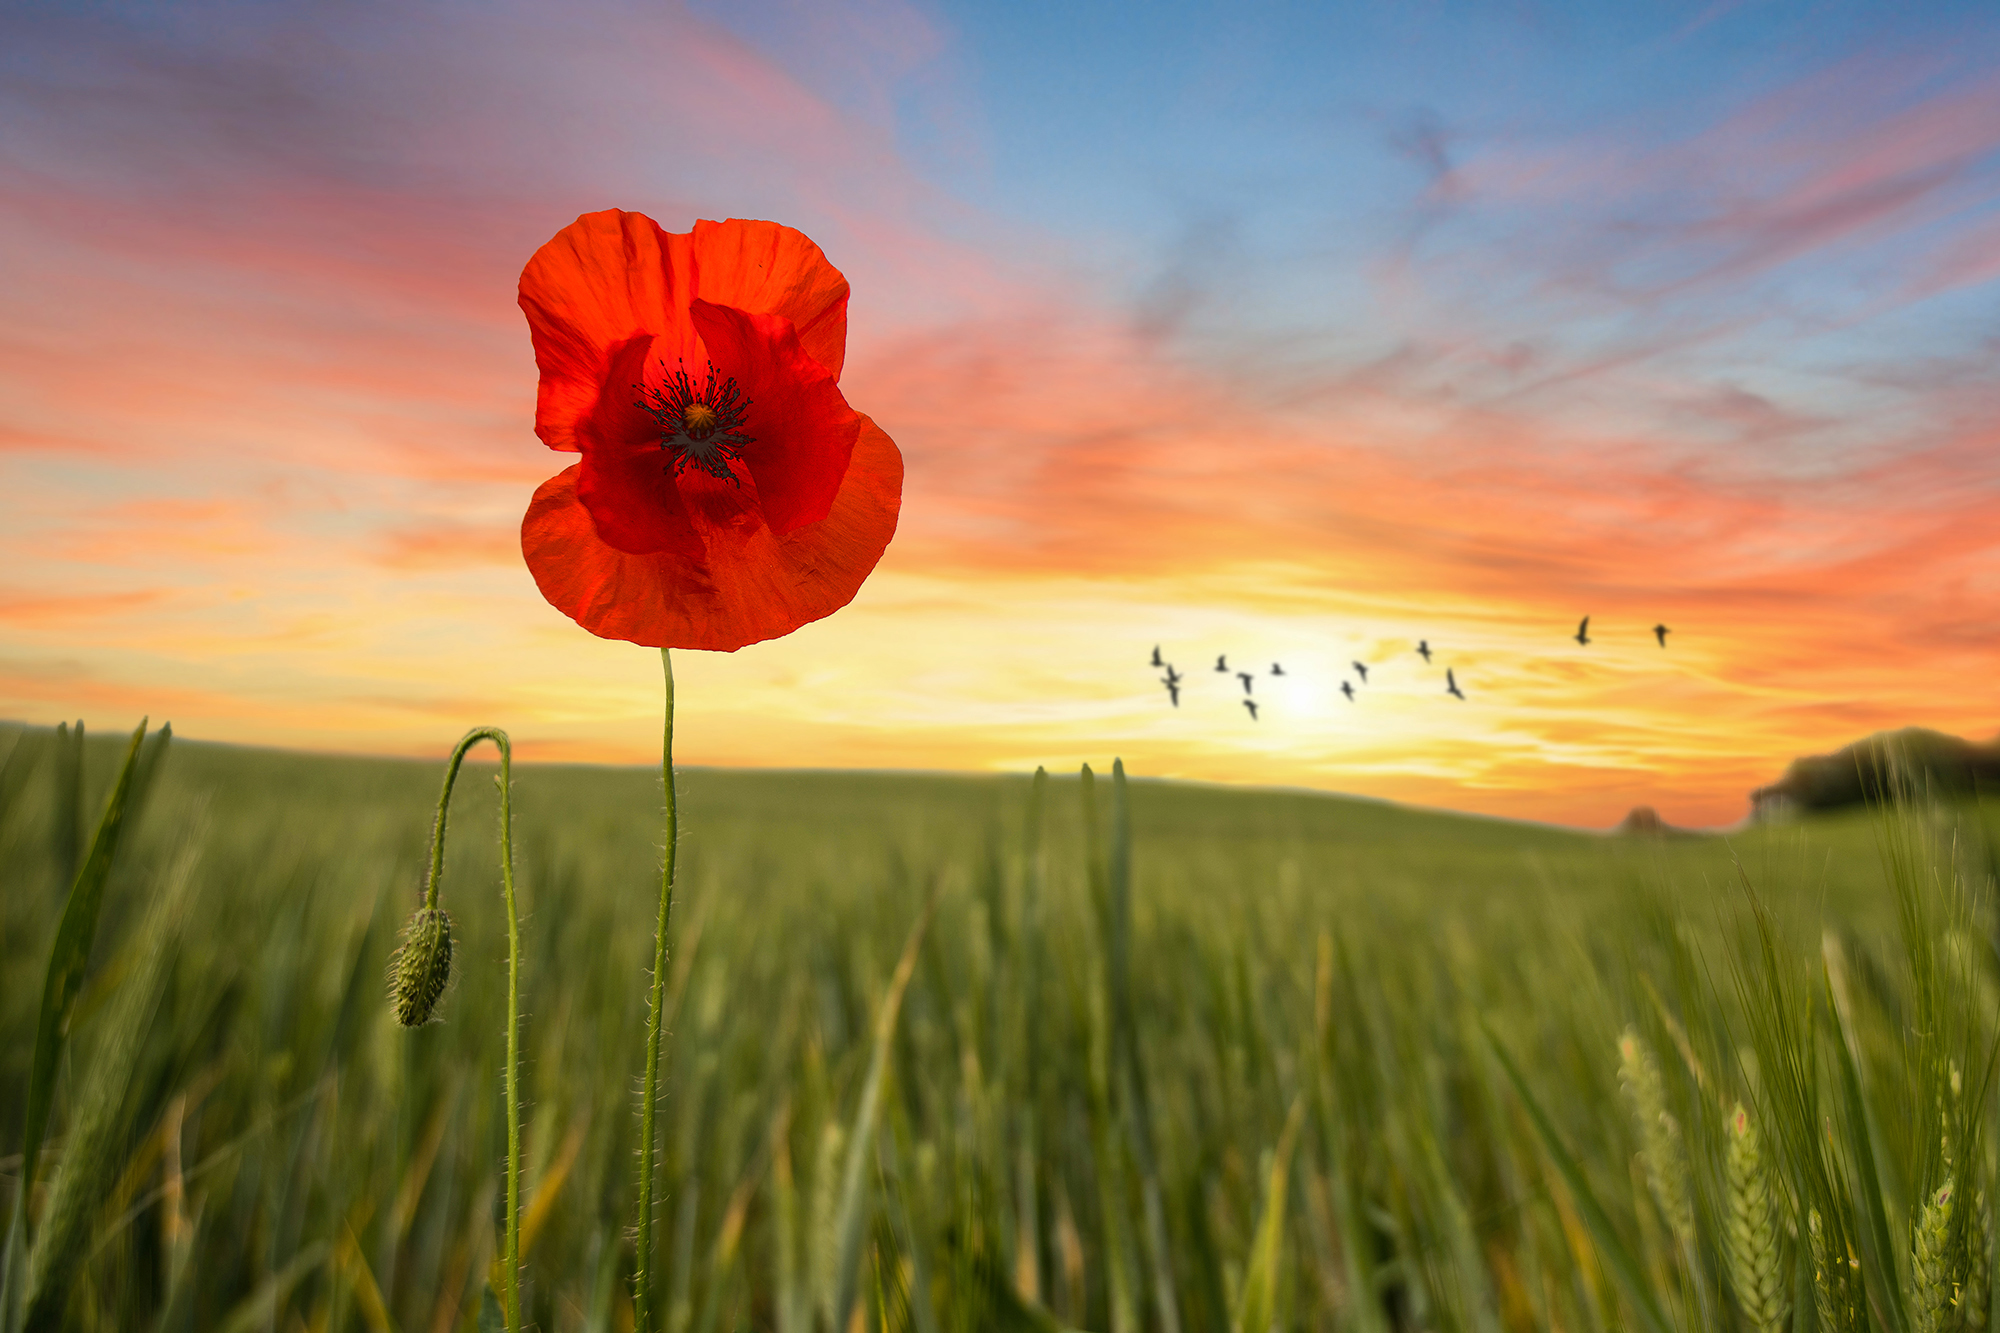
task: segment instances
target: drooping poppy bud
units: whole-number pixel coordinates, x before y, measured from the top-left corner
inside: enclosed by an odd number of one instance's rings
[[[402,931],[402,945],[392,959],[390,970],[390,990],[399,1023],[406,1027],[420,1027],[434,1020],[436,1007],[450,984],[452,945],[450,916],[443,908],[420,907],[414,912]]]

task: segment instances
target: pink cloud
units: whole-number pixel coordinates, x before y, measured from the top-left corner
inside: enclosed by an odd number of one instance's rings
[[[105,593],[93,593],[71,590],[54,593],[29,592],[21,589],[0,588],[0,620],[18,628],[51,628],[125,614],[160,603],[165,595],[160,589],[150,589]]]
[[[1715,123],[1682,139],[1634,148],[1635,126],[1622,125],[1585,139],[1498,147],[1458,164],[1450,182],[1459,203],[1489,210],[1524,210],[1534,223],[1523,238],[1563,280],[1627,299],[1647,300],[1759,277],[1806,255],[1852,251],[1881,242],[1912,244],[1931,227],[1957,225],[1968,208],[1991,206],[2000,195],[1990,164],[2000,148],[2000,87],[1948,51],[1909,55],[1869,51],[1848,58],[1759,96]],[[1931,247],[1892,261],[1907,267]]]
[[[2000,215],[1993,215],[1948,240],[1911,275],[1899,294],[1902,300],[1912,302],[1947,293],[1981,286],[2000,278]]]

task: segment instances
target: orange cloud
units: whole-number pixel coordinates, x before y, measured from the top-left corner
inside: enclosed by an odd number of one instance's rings
[[[0,588],[0,621],[20,627],[54,628],[82,620],[91,620],[120,615],[161,602],[166,594],[160,589],[151,589],[113,593],[90,593],[69,590],[60,594],[35,594],[16,589]]]
[[[451,568],[482,565],[519,565],[522,561],[518,523],[504,527],[476,525],[447,520],[424,525],[398,528],[382,532],[383,547],[377,558],[390,568],[406,570]]]

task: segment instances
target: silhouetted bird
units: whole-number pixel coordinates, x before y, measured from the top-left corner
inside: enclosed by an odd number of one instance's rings
[[[1162,658],[1160,648],[1157,644],[1153,650],[1150,665],[1156,669],[1165,665]]]
[[[1364,685],[1367,683],[1368,668],[1365,664],[1359,661],[1355,661],[1351,663]]]
[[[1171,663],[1166,664],[1167,675],[1164,679],[1169,683],[1176,686],[1181,682],[1182,676],[1174,668]]]
[[[1660,648],[1664,648],[1667,634],[1672,631],[1662,623],[1655,626],[1653,631],[1658,639]]]
[[[1427,640],[1421,640],[1416,649],[1427,663],[1430,663],[1432,654],[1427,642]]]
[[[1254,678],[1252,674],[1247,672],[1238,672],[1237,675],[1242,682],[1247,696],[1252,692],[1252,686]]]
[[[1257,704],[1252,700],[1247,698],[1242,701],[1254,722],[1258,717],[1258,709]]]
[[[1227,673],[1229,669],[1226,664],[1226,654],[1218,656],[1214,670],[1220,673]]]
[[[1174,707],[1178,708],[1179,682],[1178,677],[1171,674],[1160,679],[1169,692],[1171,702]]]
[[[1578,631],[1573,637],[1580,645],[1586,645],[1591,642],[1587,632],[1590,618],[1587,614],[1580,623]]]
[[[1447,692],[1461,700],[1465,700],[1465,696],[1456,684],[1453,671],[1448,668],[1447,675]]]
[[[1286,674],[1279,663],[1273,662],[1270,674],[1274,676],[1282,676]]]
[[[1350,702],[1354,702],[1355,697],[1351,682],[1343,680],[1340,687],[1343,694],[1347,697]]]

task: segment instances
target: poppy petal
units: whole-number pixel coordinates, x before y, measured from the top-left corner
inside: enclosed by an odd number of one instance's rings
[[[654,336],[654,354],[671,361],[695,355],[695,333],[682,312],[695,290],[692,237],[667,233],[645,215],[610,210],[582,215],[535,252],[521,274],[519,302],[529,322],[540,378],[535,431],[550,448],[577,452],[583,447],[575,433],[597,407],[612,351],[642,333]]]
[[[766,522],[780,536],[826,517],[846,475],[859,429],[859,417],[847,404],[830,372],[804,352],[789,321],[780,316],[755,314],[697,299],[689,311],[712,362],[723,374],[735,376],[749,404],[745,429],[753,438],[741,454],[754,481]]]
[[[824,366],[837,379],[843,369],[849,287],[843,275],[828,262],[818,246],[798,230],[767,221],[731,219],[723,223],[697,220],[691,233],[696,262],[697,298],[751,312],[779,315],[791,321],[807,354]]]
[[[697,361],[696,335],[685,310],[697,296],[755,313],[781,315],[793,322],[806,353],[837,376],[844,360],[847,282],[811,241],[789,227],[757,221],[698,222],[691,233],[668,233],[647,216],[613,209],[582,215],[536,251],[522,271],[518,300],[528,320],[540,376],[536,416],[536,433],[553,450],[580,451],[575,431],[596,405],[610,350],[642,332],[655,336],[655,354],[669,361]]]
[[[581,466],[571,467],[538,488],[522,524],[523,555],[544,597],[591,633],[650,646],[733,651],[748,644],[782,636],[849,603],[896,531],[904,463],[892,439],[864,415],[859,414],[859,433],[847,473],[826,517],[780,537],[761,525],[708,531],[708,554],[701,560],[670,551],[631,555],[604,542],[576,493]]]

